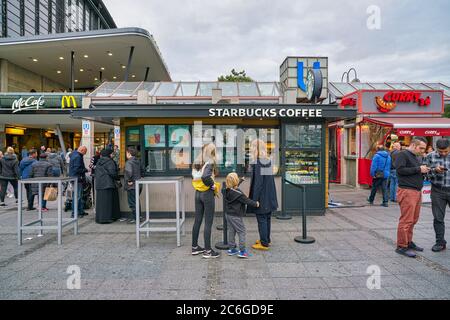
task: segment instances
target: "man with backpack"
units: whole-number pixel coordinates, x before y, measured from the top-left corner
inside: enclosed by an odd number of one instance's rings
[[[367,201],[372,205],[374,204],[374,200],[378,189],[380,187],[382,188],[383,200],[382,206],[387,207],[389,206],[388,185],[388,180],[390,176],[391,166],[392,162],[390,154],[385,150],[384,146],[380,145],[377,148],[377,152],[373,158],[370,173],[373,180],[371,193]]]

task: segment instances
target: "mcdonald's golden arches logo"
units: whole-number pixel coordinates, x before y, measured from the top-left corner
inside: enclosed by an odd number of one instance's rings
[[[67,109],[65,108],[72,109],[70,108],[76,109],[78,108],[76,100],[74,96],[63,96],[62,99],[61,103],[62,109]]]

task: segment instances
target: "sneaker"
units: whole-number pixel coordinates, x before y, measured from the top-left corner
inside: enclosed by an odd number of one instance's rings
[[[433,246],[432,251],[436,253],[439,252],[446,250],[446,245],[444,244],[437,244]]]
[[[380,206],[386,207],[389,207],[388,203],[384,203]]]
[[[194,248],[193,246],[192,251],[192,255],[195,256],[202,254],[205,252],[205,249],[199,246],[198,246]]]
[[[236,248],[232,248],[234,249],[231,249],[227,251],[229,257],[230,256],[234,256],[239,254],[239,250],[236,249]]]
[[[374,203],[372,200],[371,202],[369,198],[368,197],[367,201],[370,205],[374,205]]]
[[[4,203],[1,203],[0,206],[1,207],[5,207],[8,206]]]
[[[253,249],[263,251],[268,251],[269,249],[270,248],[263,245],[260,243],[258,244],[256,244],[252,246]]]
[[[120,220],[119,218],[119,222],[124,222],[129,220],[125,218],[121,218]]]
[[[244,259],[248,259],[250,257],[250,253],[249,255],[248,251],[244,250],[246,251],[240,251],[238,255],[238,258]]]
[[[130,219],[126,222],[129,224],[135,224],[136,222],[136,220],[132,219]]]
[[[35,208],[27,208],[27,211],[34,211],[37,209]]]
[[[411,242],[408,247],[408,248],[417,252],[423,252],[424,250],[425,249],[418,246],[413,242]]]
[[[255,244],[258,244],[256,245],[261,244],[261,240],[257,240]],[[269,243],[269,247],[273,246],[272,245],[272,243]]]
[[[42,210],[41,208],[42,212],[46,212],[50,211],[46,208],[42,208]]]
[[[414,253],[411,249],[407,248],[398,248],[396,249],[396,253],[397,253],[404,256],[411,258],[416,258],[416,253]]]
[[[203,258],[208,259],[212,259],[220,257],[220,254],[219,253],[214,251],[215,250],[208,250],[210,251],[205,251],[203,254]]]

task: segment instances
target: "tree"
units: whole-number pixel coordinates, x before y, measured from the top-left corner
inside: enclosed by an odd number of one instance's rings
[[[254,82],[254,80],[246,75],[245,69],[244,71],[238,72],[234,69],[232,69],[231,72],[231,74],[224,76],[223,75],[218,78],[218,81],[221,82]]]
[[[444,117],[450,118],[450,105],[447,105],[445,106]]]

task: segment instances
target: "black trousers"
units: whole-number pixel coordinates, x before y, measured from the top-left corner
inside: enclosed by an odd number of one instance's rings
[[[130,219],[136,219],[136,192],[135,188],[133,188],[127,191],[128,201],[129,208],[130,208],[132,212],[131,213]],[[143,217],[142,212],[140,209],[140,217]],[[142,192],[142,188],[140,188],[140,195]],[[141,206],[140,207],[141,209]]]
[[[4,203],[6,194],[7,192],[8,183],[9,183],[13,186],[15,199],[18,199],[18,181],[16,180],[11,180],[1,179],[0,182],[1,187],[0,190],[0,202]]]
[[[205,219],[204,234],[204,240],[205,250],[212,250],[211,243],[211,235],[213,222],[214,218],[215,207],[214,190],[208,190],[210,191],[202,192],[196,191],[195,196],[195,221],[193,226],[192,239],[192,247],[198,247],[198,242],[199,234],[203,218]]]
[[[436,243],[442,245],[446,245],[445,234],[445,213],[447,206],[450,206],[450,190],[443,190],[437,187],[433,186],[431,195],[432,205],[432,211],[434,219],[434,228],[436,235]]]
[[[28,209],[32,210],[31,209],[33,208],[34,200],[35,196],[32,191],[31,185],[27,184],[25,184],[26,194],[27,192]]]
[[[271,219],[272,213],[270,212],[271,213],[257,214],[256,215],[258,225],[258,229],[260,237],[261,244],[266,247],[268,247],[271,242]]]

